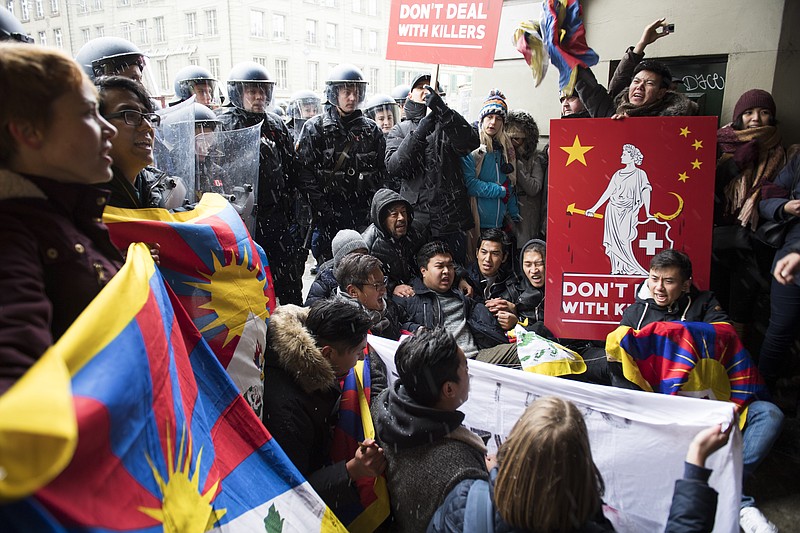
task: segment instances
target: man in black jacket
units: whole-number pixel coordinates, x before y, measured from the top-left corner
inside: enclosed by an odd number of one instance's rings
[[[386,143],[386,164],[390,177],[400,181],[400,194],[413,206],[415,214],[414,224],[422,234],[447,243],[453,251],[454,259],[460,264],[466,264],[466,231],[474,226],[460,159],[479,147],[480,143],[477,131],[458,113],[447,106],[438,93],[429,87],[431,76],[423,74],[416,77],[404,106],[407,119],[394,126],[388,135]]]
[[[520,367],[516,344],[509,344],[504,332],[497,320],[482,303],[477,302],[452,286],[455,276],[455,268],[452,254],[445,243],[435,241],[422,246],[417,256],[421,279],[417,278],[411,283],[415,294],[409,297],[394,297],[394,301],[403,309],[407,317],[407,322],[402,325],[404,329],[414,332],[423,327],[427,329],[442,327],[453,334],[458,344],[469,358],[505,366]]]
[[[302,304],[302,279],[297,270],[295,257],[300,248],[291,235],[290,228],[292,221],[292,198],[298,184],[298,167],[293,147],[292,137],[281,118],[267,110],[272,97],[274,82],[266,68],[254,62],[245,62],[234,66],[228,77],[228,91],[230,106],[219,108],[216,112],[224,130],[234,130],[252,126],[262,121],[257,196],[256,228],[253,236],[256,242],[265,250],[273,276],[276,295],[281,304]]]
[[[496,318],[503,329],[508,331],[517,324],[516,303],[520,292],[518,287],[520,282],[509,261],[511,243],[507,234],[498,228],[490,228],[482,231],[479,237],[476,254],[478,260],[466,269],[468,283],[473,286],[473,296],[476,301],[483,303]]]
[[[358,306],[336,300],[323,300],[308,308],[286,305],[279,306],[270,318],[265,355],[264,382],[265,387],[263,417],[264,424],[292,462],[331,509],[359,502],[358,493],[353,481],[365,477],[377,477],[386,467],[383,452],[371,439],[366,439],[350,460],[332,463],[330,456],[334,427],[338,418],[342,392],[340,383],[363,353],[371,321]]]

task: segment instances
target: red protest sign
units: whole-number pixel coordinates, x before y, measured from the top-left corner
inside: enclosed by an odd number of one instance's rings
[[[418,0],[392,0],[386,59],[490,68],[493,64],[503,0],[422,1]]]
[[[551,120],[546,279],[545,325],[560,338],[602,339],[617,326],[626,307],[633,302],[638,285],[647,277],[651,257],[667,248],[679,249],[689,254],[693,264],[693,281],[701,289],[707,288],[709,279],[716,151],[716,117],[654,117],[650,118]]]

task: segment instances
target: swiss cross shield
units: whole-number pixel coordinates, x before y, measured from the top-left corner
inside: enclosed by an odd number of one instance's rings
[[[635,238],[632,246],[634,255],[639,264],[645,271],[649,271],[649,265],[653,256],[662,251],[674,247],[674,242],[669,235],[671,228],[668,222],[652,218],[650,218],[645,221],[638,224],[637,229],[637,237]]]

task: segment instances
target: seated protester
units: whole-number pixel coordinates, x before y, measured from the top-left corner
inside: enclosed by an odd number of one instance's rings
[[[711,291],[699,291],[692,283],[692,264],[687,254],[670,248],[657,254],[651,260],[649,277],[642,284],[637,292],[636,301],[625,310],[620,324],[630,326],[637,330],[653,322],[666,321],[715,322],[731,322]],[[742,433],[743,463],[743,480],[747,480],[767,455],[780,434],[783,416],[779,408],[770,402],[756,400],[749,404],[745,426]],[[745,532],[778,531],[773,524],[755,507],[753,498],[742,494],[740,514],[740,525]]]
[[[395,340],[399,340],[401,333],[402,311],[396,303],[387,297],[387,280],[383,273],[380,260],[371,255],[358,253],[351,253],[342,258],[335,272],[339,284],[333,297],[358,304],[369,316],[371,320],[370,334]]]
[[[671,72],[663,63],[651,60],[642,61],[645,47],[656,40],[669,34],[665,20],[660,19],[646,27],[640,40],[635,47],[628,49],[616,70],[608,91],[600,85],[591,70],[579,66],[575,88],[582,102],[593,118],[635,116],[675,116],[696,115],[699,107],[684,95],[673,90]],[[656,30],[663,27],[661,33]]]
[[[482,531],[508,532],[512,531],[613,532],[614,528],[603,513],[604,482],[592,458],[587,429],[582,415],[574,403],[553,396],[536,399],[525,411],[499,449],[496,466],[491,470],[489,482],[483,479],[465,479],[452,489],[434,515],[427,529],[427,533],[454,533]],[[690,444],[686,458],[684,478],[676,481],[666,532],[709,532],[713,530],[718,494],[707,482],[712,471],[705,468],[706,459],[727,443],[731,425],[725,433],[718,424],[698,433]]]
[[[442,327],[453,334],[458,344],[464,351],[467,357],[490,363],[520,368],[516,344],[509,344],[504,332],[495,318],[483,304],[453,288],[455,269],[452,255],[447,245],[439,241],[435,241],[422,246],[417,256],[421,279],[416,277],[412,283],[414,296],[404,298],[395,296],[395,301],[403,310],[407,318],[402,328],[415,333],[421,326],[427,329]]]
[[[524,244],[520,252],[520,264],[523,275],[517,290],[518,295],[514,303],[519,324],[527,330],[548,338],[554,338],[552,334],[544,325],[545,275],[546,243],[539,239],[532,239]]]
[[[411,281],[417,274],[414,258],[419,248],[424,242],[423,237],[412,225],[414,218],[414,210],[410,203],[398,193],[384,187],[375,193],[371,206],[371,216],[372,224],[361,234],[371,254],[382,261],[384,272],[388,279],[388,293],[399,296],[411,296],[413,292],[410,286]]]
[[[442,328],[423,331],[400,344],[394,357],[399,377],[392,386],[374,398],[371,408],[377,441],[383,447],[387,462],[386,477],[393,518],[392,531],[414,533],[424,531],[434,512],[454,486],[466,479],[488,480],[485,460],[486,450],[482,439],[462,425],[465,415],[457,410],[469,397],[469,377],[466,357],[453,336]]]
[[[518,279],[508,260],[511,244],[509,237],[504,231],[496,228],[482,230],[479,239],[477,249],[477,262],[470,265],[467,269],[467,281],[472,285],[475,302],[483,302],[504,330],[511,330],[517,323],[515,302],[518,295]]]
[[[111,242],[101,218],[109,194],[103,187],[111,178],[110,142],[116,133],[116,129],[97,113],[97,92],[91,82],[72,58],[55,49],[26,44],[3,43],[0,55],[0,182],[0,306],[0,395],[4,394],[63,334],[121,267],[123,258]]]
[[[143,86],[130,78],[120,76],[99,77],[95,82],[99,92],[99,110],[102,116],[117,128],[119,134],[112,140],[113,178],[107,185],[111,190],[109,205],[121,208],[153,208],[166,207],[166,199],[169,194],[168,187],[170,180],[168,175],[152,166],[155,129],[160,123],[160,116],[154,112],[153,104]]]
[[[308,307],[319,300],[330,298],[338,285],[335,274],[335,270],[342,258],[351,253],[368,253],[368,248],[360,233],[350,228],[338,231],[331,243],[333,258],[325,262],[318,267],[317,274],[309,290],[304,306]]]
[[[362,355],[366,344],[366,335],[370,325],[369,317],[359,308],[349,303],[333,300],[323,300],[306,309],[289,304],[279,306],[270,317],[265,354],[263,423],[292,462],[330,508],[336,512],[337,507],[357,503],[359,499],[354,481],[361,478],[379,476],[385,468],[383,452],[368,438],[352,459],[331,464],[330,453],[334,427],[338,417],[342,391],[340,384]]]

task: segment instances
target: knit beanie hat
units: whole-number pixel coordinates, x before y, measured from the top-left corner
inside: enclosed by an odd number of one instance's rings
[[[501,116],[505,121],[507,114],[508,108],[504,94],[498,89],[494,89],[490,91],[488,98],[484,102],[480,112],[480,120],[482,121],[485,116],[492,114],[496,114]]]
[[[368,250],[368,247],[360,233],[351,229],[345,229],[338,232],[333,239],[331,245],[333,254],[334,268],[337,267],[342,258],[352,251],[362,248]]]
[[[767,109],[771,111],[773,118],[776,114],[776,108],[774,100],[770,93],[761,89],[751,89],[743,94],[736,103],[733,114],[733,121],[737,119],[748,109],[759,107]]]

